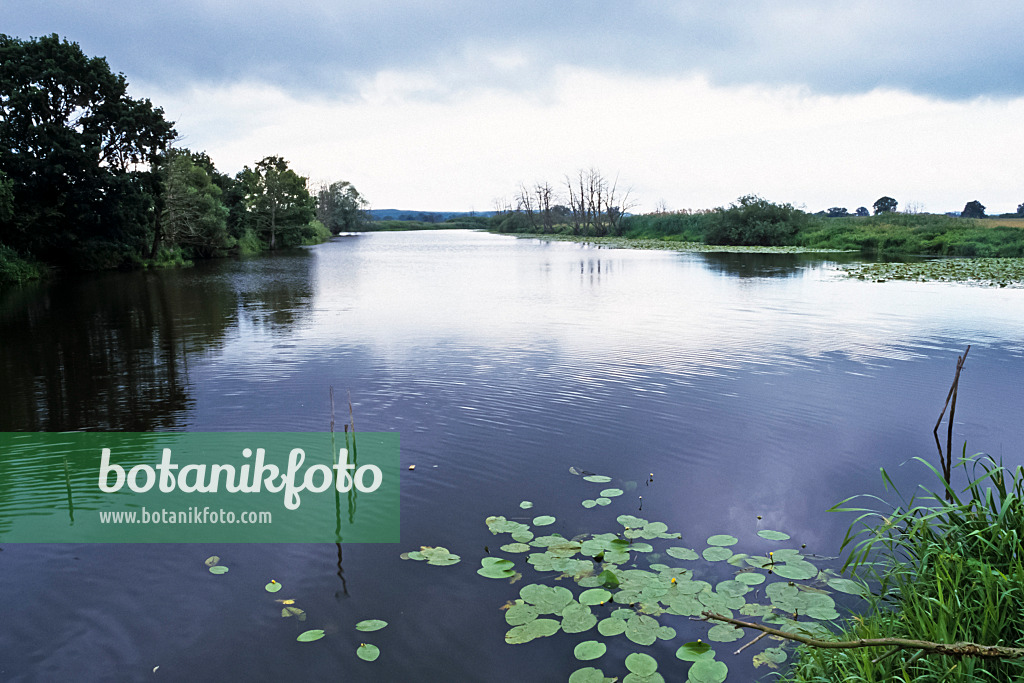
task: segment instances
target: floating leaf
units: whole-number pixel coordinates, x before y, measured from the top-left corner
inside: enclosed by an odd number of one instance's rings
[[[615,617],[609,617],[600,621],[597,626],[597,630],[602,636],[609,637],[622,634],[626,628],[626,621]]]
[[[579,643],[574,649],[574,655],[576,659],[583,661],[593,660],[599,658],[605,654],[608,646],[598,641],[590,640]]]
[[[481,560],[481,568],[477,570],[478,574],[487,578],[499,579],[512,578],[515,574],[513,562],[506,559],[494,557],[486,557]]]
[[[508,624],[512,626],[523,625],[537,618],[539,614],[538,608],[520,601],[513,605],[506,611],[505,618]]]
[[[857,582],[849,579],[841,578],[831,578],[826,581],[828,586],[838,591],[849,594],[862,596],[866,593],[863,586]]]
[[[584,591],[579,597],[579,602],[584,605],[596,605],[606,603],[611,597],[611,593],[605,589],[599,588],[595,588]]]
[[[525,501],[525,500],[520,503],[519,507],[522,509],[529,509],[533,507],[533,503],[530,501]]]
[[[230,570],[227,566],[216,565],[208,568],[210,573],[218,575],[226,573]]]
[[[367,632],[373,632],[384,628],[389,624],[386,621],[377,619],[371,619],[369,620],[365,620],[358,622],[355,626],[356,630]]]
[[[362,642],[356,651],[357,656],[364,661],[373,662],[381,655],[378,647],[374,645]]]
[[[736,537],[729,535],[715,535],[708,538],[707,541],[708,545],[713,546],[730,546],[735,544],[739,541]]]
[[[597,577],[602,581],[602,585],[607,588],[619,588],[620,582],[615,574],[611,570],[605,569]]]
[[[623,495],[623,490],[618,488],[608,488],[601,491],[599,495],[606,498],[611,498]]]
[[[787,658],[786,652],[780,648],[767,648],[762,652],[754,656],[753,661],[755,668],[763,666],[767,666],[773,669],[777,668],[778,664],[785,662]]]
[[[758,573],[751,571],[746,571],[748,572],[741,573],[736,576],[735,580],[748,586],[753,586],[762,584],[766,580],[763,574]]]
[[[589,509],[597,506],[597,501],[592,499],[586,499],[581,502],[582,506]]]
[[[600,497],[595,500],[596,504],[602,506],[607,506],[611,504],[611,499],[604,497]]]
[[[641,676],[648,676],[654,673],[658,667],[657,661],[649,655],[644,653],[632,653],[625,658],[625,667],[631,672]]]
[[[667,626],[660,626],[655,636],[660,640],[668,641],[673,640],[677,634],[675,629],[671,627]]]
[[[312,642],[320,639],[325,636],[325,632],[321,629],[316,629],[307,631],[299,635],[296,640],[300,642]]]
[[[583,605],[577,602],[572,602],[563,609],[561,613],[562,619],[562,630],[566,633],[578,633],[586,631],[595,626],[597,622],[597,618],[593,615],[589,606]]]
[[[547,637],[553,635],[560,629],[560,622],[556,620],[544,618],[545,619],[536,619],[523,625],[513,627],[506,633],[505,638],[506,643],[511,644],[522,644],[541,637]]]
[[[713,546],[705,549],[702,553],[703,558],[708,561],[719,561],[726,560],[732,556],[732,551],[724,547]]]
[[[635,615],[626,622],[625,636],[630,640],[640,645],[648,646],[654,643],[657,638],[657,632],[660,627],[659,621],[647,615]]]
[[[692,549],[680,547],[667,548],[666,553],[671,557],[682,560],[695,560],[699,559],[698,554]]]
[[[305,621],[306,616],[304,611],[302,609],[292,606],[287,606],[282,608],[281,616],[285,618],[295,616],[301,621]]]
[[[533,540],[534,536],[533,532],[528,529],[523,529],[512,532],[511,536],[514,541],[521,543],[528,543]]]
[[[512,543],[510,544],[501,545],[500,549],[505,552],[513,553],[517,553],[528,552],[532,547],[524,543]]]
[[[769,530],[762,530],[757,532],[758,536],[768,540],[773,540],[777,541],[788,540],[791,538],[788,534],[782,532]]]
[[[698,659],[691,667],[688,676],[688,681],[694,683],[722,683],[726,680],[728,673],[728,667],[722,662],[712,659]]]
[[[584,477],[584,480],[593,483],[607,483],[612,481],[611,477],[606,476],[602,475],[589,475]]]
[[[265,585],[265,590],[268,592],[275,593],[281,590],[282,584],[276,582],[276,581],[272,580],[271,582]]]
[[[710,629],[707,636],[709,640],[717,642],[732,642],[743,637],[743,629],[734,626],[730,624],[718,624]]]
[[[817,574],[817,569],[812,563],[801,560],[796,562],[778,563],[777,561],[772,568],[775,574],[783,578],[794,580],[804,580],[814,578]]]
[[[586,667],[573,672],[568,679],[569,683],[605,683],[605,677],[602,671],[593,667]]]
[[[545,526],[553,524],[556,520],[554,516],[542,515],[544,516],[539,516],[533,519],[533,524],[536,526]]]
[[[426,560],[428,564],[438,566],[447,566],[455,564],[461,560],[460,556],[453,554],[445,547],[433,547],[423,546],[418,553],[420,558],[413,558],[414,553],[410,553],[410,559],[422,559]]]
[[[535,606],[541,614],[560,614],[563,609],[573,601],[573,595],[571,591],[561,586],[551,587],[539,584],[530,584],[520,589],[520,597],[526,602]]]
[[[208,567],[212,567],[218,564],[220,560],[219,556],[214,555],[210,557],[205,560],[205,565]]]
[[[707,658],[707,653],[711,651],[711,658],[715,655],[710,646],[706,643],[699,641],[693,641],[683,644],[676,652],[676,657],[684,661],[694,662],[700,659]]]

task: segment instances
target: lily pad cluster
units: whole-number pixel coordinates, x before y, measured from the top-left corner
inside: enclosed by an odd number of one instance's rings
[[[533,573],[533,582],[521,587],[516,598],[505,605],[506,644],[521,645],[560,633],[581,635],[572,653],[579,662],[593,662],[572,672],[570,683],[604,682],[610,678],[596,664],[607,657],[608,639],[621,637],[637,648],[650,648],[659,641],[675,641],[678,627],[695,628],[687,617],[705,618],[706,613],[745,619],[758,618],[782,630],[821,636],[828,629],[822,624],[840,618],[830,591],[858,594],[863,586],[830,571],[821,572],[803,551],[777,547],[758,555],[735,552],[740,540],[731,534],[714,534],[696,546],[663,523],[624,513],[616,518],[618,526],[609,531],[565,538],[558,532],[557,519],[549,515],[534,516],[530,523],[494,514],[484,521],[492,535],[511,537],[500,549],[505,554],[525,558]],[[695,683],[722,683],[728,675],[728,664],[716,658],[715,645],[744,639],[745,631],[730,624],[707,620],[701,640],[686,642],[676,649],[676,659],[690,663],[687,681]],[[664,681],[653,652],[636,651],[626,657],[624,683]],[[516,582],[524,575],[516,571],[517,560],[491,555],[482,558],[477,574]],[[775,641],[767,639],[749,650],[754,666],[775,668],[787,659],[787,652]],[[604,486],[592,508],[622,495],[622,488],[607,487],[612,478],[572,468],[571,472],[592,483]],[[791,540],[784,532],[762,530],[756,533],[761,542],[776,544]],[[429,560],[432,553],[448,550],[425,547],[408,555],[409,559]],[[698,578],[694,570],[706,570],[707,580]]]
[[[892,280],[955,282],[989,286],[1005,287],[1009,286],[1018,287],[1024,284],[1024,258],[949,258],[910,263],[865,263],[846,265],[840,268],[850,277],[877,282]]]

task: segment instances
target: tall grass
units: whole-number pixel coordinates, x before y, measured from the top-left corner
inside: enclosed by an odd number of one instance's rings
[[[922,488],[922,493],[888,511],[844,507],[846,500],[833,509],[860,512],[842,547],[853,546],[846,565],[854,574],[878,587],[867,613],[848,620],[839,639],[902,637],[942,643],[968,642],[1015,647],[1024,643],[1024,469],[1011,470],[987,456],[962,457],[956,468],[965,471],[967,488],[956,492],[933,466],[925,464],[941,482],[940,494]],[[885,657],[878,649],[828,650],[800,647],[797,662],[783,680],[795,682],[826,681],[1004,682],[1024,680],[1024,662],[916,654],[902,650]],[[886,485],[893,485],[883,470]]]

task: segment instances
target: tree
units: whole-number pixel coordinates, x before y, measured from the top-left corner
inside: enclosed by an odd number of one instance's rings
[[[307,179],[288,168],[288,163],[282,157],[270,156],[257,163],[254,168],[244,167],[237,177],[242,189],[246,225],[266,242],[271,250],[277,249],[279,240],[282,246],[291,246],[301,243],[306,228],[315,215],[315,202],[307,188]]]
[[[566,175],[565,179],[572,218],[572,225],[574,234],[593,234],[598,236],[619,234],[622,216],[633,204],[629,198],[630,191],[619,194],[617,179],[611,182],[597,169],[591,168],[587,170],[579,170],[575,178]]]
[[[153,163],[176,135],[172,124],[147,100],[135,100],[127,96],[127,84],[123,75],[113,75],[105,59],[87,57],[77,44],[62,40],[55,34],[28,41],[0,34],[0,164],[11,182],[13,215],[0,223],[0,241],[45,258],[106,251],[112,259],[137,257],[146,250],[152,227],[154,196],[159,190],[151,174]]]
[[[960,215],[965,218],[985,218],[985,208],[979,201],[975,200],[967,203]]]
[[[1019,215],[1024,216],[1024,203],[1018,205],[1016,213]]]
[[[168,244],[183,247],[193,255],[207,258],[221,254],[234,244],[227,231],[228,210],[221,201],[222,191],[213,181],[207,169],[209,158],[204,154],[194,154],[186,150],[171,150],[163,167],[164,181],[163,204],[160,225],[163,238]]]
[[[887,196],[883,196],[877,200],[873,205],[875,215],[886,213],[895,212],[897,208],[898,204],[897,200]]]
[[[862,206],[857,208],[854,215],[861,217],[865,217],[870,215],[868,209]]]
[[[776,204],[755,195],[742,196],[728,208],[717,208],[710,218],[704,240],[709,244],[726,245],[771,246],[785,245],[799,230],[806,222],[807,217],[805,213],[789,204]]]
[[[369,203],[360,194],[352,184],[346,181],[338,181],[322,187],[317,191],[317,202],[316,215],[318,220],[325,225],[332,234],[337,234],[343,232],[353,232],[361,230],[368,220]]]
[[[845,207],[832,207],[827,210],[827,217],[844,217],[850,215]]]

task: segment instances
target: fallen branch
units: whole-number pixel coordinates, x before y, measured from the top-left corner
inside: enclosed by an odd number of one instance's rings
[[[950,644],[903,638],[886,638],[860,639],[852,641],[828,641],[786,632],[766,626],[738,620],[705,610],[702,614],[706,619],[724,622],[739,627],[758,630],[767,634],[802,643],[814,647],[830,649],[850,649],[872,647],[886,647],[919,651],[924,654],[939,654],[960,657],[976,657],[992,659],[1015,659],[1024,657],[1024,648],[1016,648],[997,646],[989,646],[968,642],[959,642]]]

